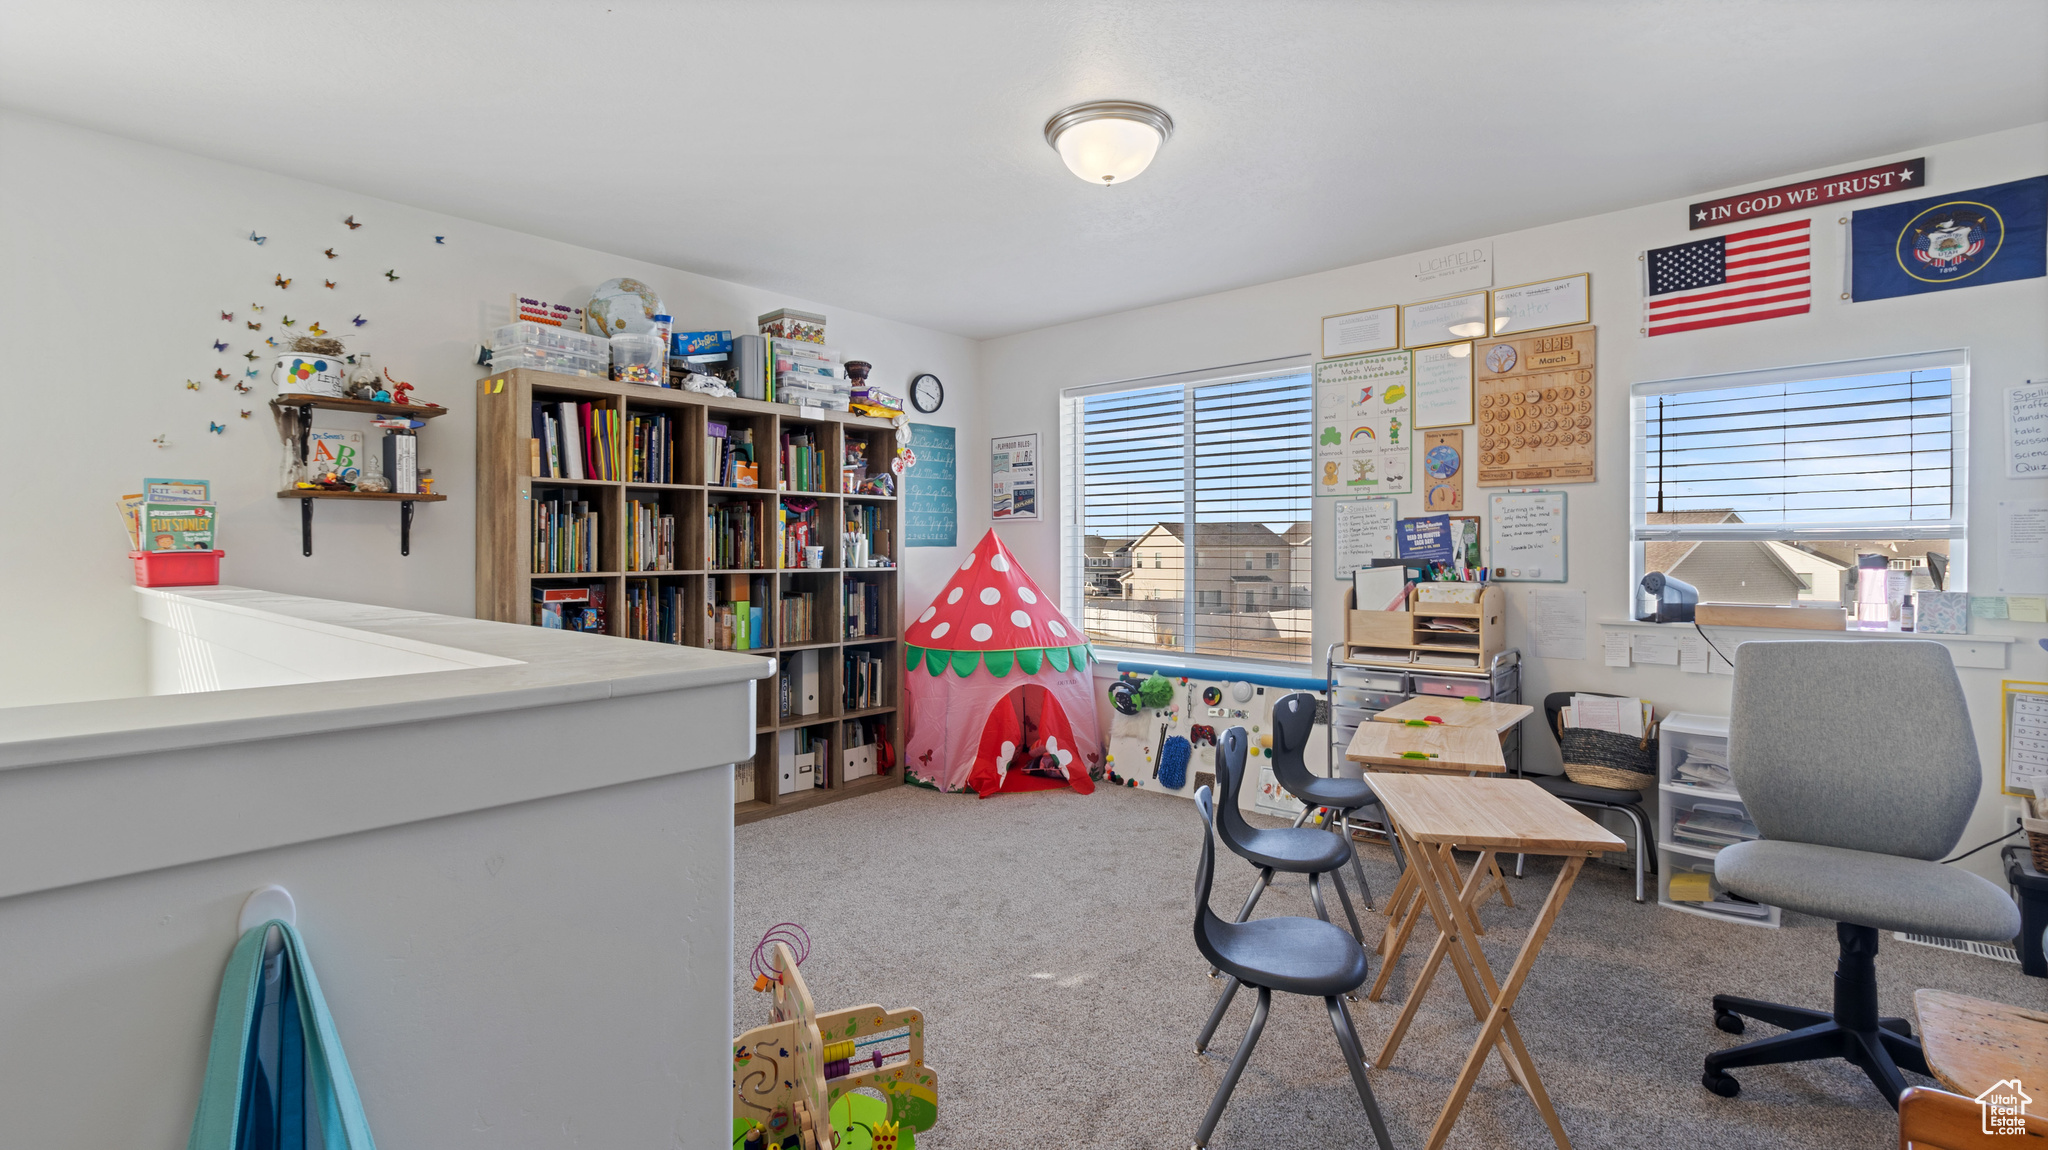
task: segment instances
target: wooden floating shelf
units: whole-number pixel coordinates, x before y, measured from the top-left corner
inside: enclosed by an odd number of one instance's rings
[[[316,489],[289,489],[278,491],[278,497],[304,499],[312,498],[369,500],[415,502],[443,502],[449,497],[443,494],[372,492],[346,490]]]
[[[408,417],[425,419],[447,414],[449,409],[445,407],[370,401],[334,397],[294,394],[285,394],[270,400],[270,406],[275,409],[289,409],[312,408],[380,415],[403,415]]]

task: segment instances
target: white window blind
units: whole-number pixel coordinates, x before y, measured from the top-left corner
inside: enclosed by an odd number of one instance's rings
[[[1946,352],[1639,384],[1633,386],[1635,466],[1633,536],[1637,541],[1712,540],[1960,539],[1963,535],[1968,360],[1963,352]]]
[[[1064,504],[1066,550],[1062,581],[1070,612],[1098,644],[1134,650],[1171,650],[1217,657],[1307,663],[1311,648],[1309,528],[1313,455],[1310,380],[1295,360],[1207,374],[1068,392],[1063,430],[1069,497]]]

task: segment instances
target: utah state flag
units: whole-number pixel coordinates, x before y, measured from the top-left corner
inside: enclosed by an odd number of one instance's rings
[[[2048,275],[2048,175],[1942,196],[1936,196],[1852,213],[1851,295],[1857,302]]]

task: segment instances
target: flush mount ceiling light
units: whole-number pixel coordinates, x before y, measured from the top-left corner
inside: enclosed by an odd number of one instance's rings
[[[1098,101],[1074,105],[1053,115],[1044,126],[1044,137],[1074,174],[1085,181],[1107,185],[1125,182],[1146,170],[1160,147],[1173,132],[1173,120],[1162,110],[1149,104],[1127,101]]]

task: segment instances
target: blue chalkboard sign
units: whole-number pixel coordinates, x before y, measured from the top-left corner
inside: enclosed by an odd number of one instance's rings
[[[957,544],[956,450],[955,428],[912,423],[910,447],[917,459],[916,465],[905,472],[904,486],[905,547],[951,547]]]

